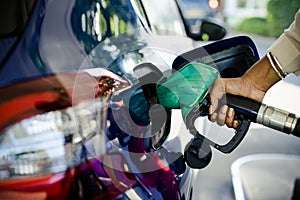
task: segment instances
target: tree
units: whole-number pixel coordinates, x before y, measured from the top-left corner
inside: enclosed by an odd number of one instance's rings
[[[267,18],[267,22],[270,23],[272,31],[271,32],[272,36],[278,37],[284,30],[284,29],[288,28],[291,23],[294,19],[295,14],[300,7],[300,0],[269,0],[267,6],[268,15]]]

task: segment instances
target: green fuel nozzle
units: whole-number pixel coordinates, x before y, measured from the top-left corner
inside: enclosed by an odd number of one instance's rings
[[[134,71],[140,82],[149,107],[157,106],[150,112],[155,113],[150,116],[152,123],[152,127],[159,127],[153,129],[154,134],[161,126],[160,114],[162,115],[161,109],[156,109],[158,104],[167,110],[176,109],[181,109],[182,117],[187,129],[194,137],[186,146],[184,152],[184,159],[189,166],[193,168],[203,168],[208,165],[211,159],[211,146],[224,153],[229,153],[237,147],[246,134],[250,125],[250,121],[243,118],[242,113],[236,133],[227,144],[219,144],[211,140],[204,135],[198,132],[194,124],[195,120],[200,116],[207,116],[210,103],[208,97],[211,87],[216,79],[220,77],[219,71],[212,67],[202,63],[190,62],[171,75],[169,76],[164,76],[162,72],[150,63],[144,63],[137,66]]]
[[[251,121],[243,118],[243,113],[237,118],[239,121],[239,125],[235,132],[235,134],[227,144],[218,144],[210,140],[197,131],[194,124],[195,120],[200,116],[207,116],[210,103],[208,97],[210,87],[211,87],[216,79],[220,77],[219,72],[214,68],[208,65],[200,63],[193,63],[193,62],[186,65],[167,78],[163,78],[156,84],[156,91],[159,104],[166,108],[173,109],[180,108],[184,122],[189,132],[195,136],[194,140],[186,147],[185,153],[188,163],[194,166],[193,162],[195,161],[195,166],[205,166],[209,161],[210,150],[209,146],[213,147],[224,153],[230,153],[242,140],[246,134],[250,125]],[[203,145],[207,147],[205,159],[200,158],[200,165],[199,162],[199,156]],[[232,105],[227,103],[228,105]]]
[[[163,107],[171,109],[181,109],[183,119],[186,125],[192,121],[188,117],[189,114],[195,110],[198,110],[199,105],[204,101],[208,93],[209,89],[217,78],[219,77],[219,72],[214,68],[208,65],[200,63],[193,62],[189,63],[179,70],[167,78],[162,78],[157,84],[156,91],[159,102]]]

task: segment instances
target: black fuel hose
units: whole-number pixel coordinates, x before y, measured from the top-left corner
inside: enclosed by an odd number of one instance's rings
[[[265,126],[285,133],[294,135],[300,138],[300,122],[299,117],[294,114],[278,108],[261,103],[251,99],[240,96],[230,94],[226,94],[226,104],[235,110],[235,117],[239,120],[244,120],[246,119],[252,122],[264,125]]]

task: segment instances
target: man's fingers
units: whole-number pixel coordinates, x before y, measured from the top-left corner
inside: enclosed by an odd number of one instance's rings
[[[218,107],[218,103],[219,99],[214,98],[211,98],[210,102],[211,100],[211,105],[209,107],[209,114],[213,114],[215,111],[216,113],[216,111]]]
[[[218,113],[217,122],[218,125],[223,126],[225,123],[226,118],[228,110],[228,106],[227,105],[223,105],[220,109]]]
[[[226,125],[230,128],[234,127],[233,126],[234,118],[235,113],[233,108],[229,108],[227,113],[226,120]]]
[[[236,129],[238,128],[239,122],[236,120],[234,120],[233,124],[233,128]]]
[[[226,124],[228,126],[226,127],[237,129],[237,128],[239,124],[238,120],[235,120],[235,112],[233,108],[229,108],[227,105],[223,105],[220,109],[218,113],[214,112],[213,113],[209,115],[209,120],[212,122],[217,122],[218,125],[222,126]]]
[[[215,113],[218,107],[219,101],[223,96],[225,92],[224,84],[223,83],[222,79],[218,78],[220,79],[215,80],[214,84],[211,91],[210,92],[210,103],[211,105],[209,109],[209,114]]]
[[[209,115],[209,120],[212,122],[216,122],[218,116],[217,113],[213,113]]]

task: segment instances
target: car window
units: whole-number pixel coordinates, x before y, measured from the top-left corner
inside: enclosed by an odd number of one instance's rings
[[[22,32],[26,25],[29,18],[30,18],[31,12],[34,6],[35,0],[10,0],[8,1],[0,1],[0,36],[3,37],[7,37],[18,36]]]
[[[146,13],[152,29],[155,32],[160,35],[181,35],[185,36],[186,35],[183,22],[176,3],[174,0],[142,0]]]
[[[153,52],[146,47],[151,39],[152,34],[148,34],[149,28],[148,23],[146,22],[144,10],[138,0],[91,0],[87,1],[77,0],[72,11],[72,25],[73,31],[78,40],[88,55],[88,60],[93,66],[106,68],[121,76],[125,76],[134,83],[135,79],[132,77],[133,69],[138,63],[150,60],[154,55],[156,62],[164,62],[164,61],[156,57]],[[81,67],[87,67],[83,63]]]
[[[35,0],[8,0],[6,1],[0,1],[0,62],[2,62],[8,55],[10,51],[13,47],[19,37],[22,33],[29,20],[33,10],[35,4]]]
[[[107,40],[111,37],[113,37],[126,32],[132,29],[139,27],[139,22],[138,17],[135,12],[129,0],[113,0],[115,1],[107,0],[95,0],[85,1],[77,0],[73,9],[72,14],[72,27],[74,32],[78,39],[84,47],[87,52],[89,52],[93,49],[100,43]],[[80,24],[77,22],[81,22]]]
[[[142,23],[146,26],[150,25],[148,24],[146,15],[143,7],[140,0],[130,0],[133,7],[133,8],[137,14]]]

